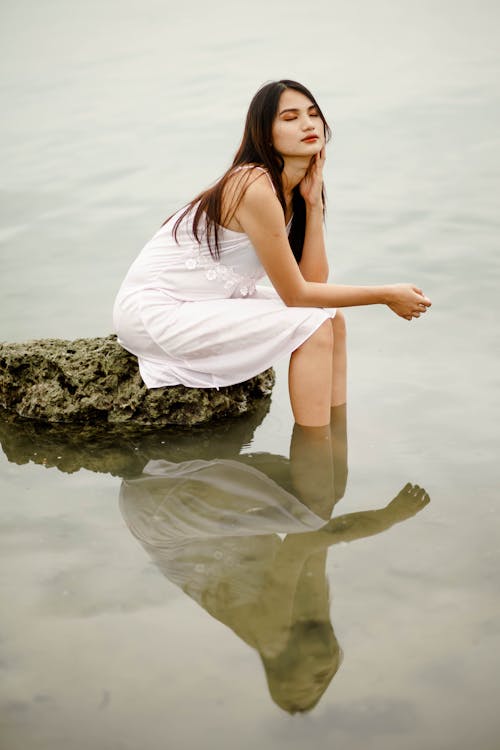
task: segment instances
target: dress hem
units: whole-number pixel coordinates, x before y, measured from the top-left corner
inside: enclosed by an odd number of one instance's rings
[[[137,356],[140,374],[142,379],[149,391],[158,388],[180,386],[188,388],[209,389],[218,389],[238,385],[247,381],[273,367],[275,363],[286,356],[289,356],[315,333],[318,329],[326,320],[335,318],[336,308],[317,308],[325,313],[324,319],[320,321],[306,334],[298,337],[298,343],[295,344],[293,349],[284,352],[274,357],[264,366],[260,365],[257,371],[252,372],[240,380],[228,382],[219,382],[211,385],[187,383],[180,380],[176,382],[161,382],[153,381],[143,375],[144,364],[140,361],[146,359],[132,353]],[[215,377],[206,372],[207,377]],[[154,384],[149,385],[148,381]]]

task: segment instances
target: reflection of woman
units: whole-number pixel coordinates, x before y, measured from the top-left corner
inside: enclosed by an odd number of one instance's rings
[[[318,459],[308,464],[308,459],[317,449],[317,434],[308,448],[309,432],[298,429],[293,434],[289,474],[284,468],[285,458],[261,454],[233,459],[192,460],[179,463],[152,460],[140,477],[122,482],[120,504],[128,526],[167,577],[258,652],[263,662],[272,698],[285,710],[292,712],[308,710],[317,703],[340,665],[341,653],[330,620],[328,588],[325,570],[328,545],[377,533],[419,510],[429,500],[424,492],[409,485],[385,508],[375,511],[349,514],[324,523],[335,502],[335,483],[330,465],[331,482],[318,491],[318,479],[326,480],[328,472]],[[294,477],[293,463],[298,461],[300,470],[300,498],[292,492]]]
[[[218,182],[169,219],[148,243],[130,269],[122,285],[114,306],[114,322],[121,344],[137,356],[141,374],[148,388],[178,384],[200,387],[219,387],[241,382],[271,366],[281,356],[290,354],[289,389],[295,421],[304,426],[328,425],[330,407],[345,403],[345,334],[342,314],[334,309],[354,305],[385,304],[399,316],[411,320],[425,312],[430,303],[419,288],[409,284],[367,287],[330,285],[323,232],[324,195],[323,170],[329,127],[313,95],[298,82],[284,80],[263,85],[251,102],[240,147],[230,168]],[[273,288],[256,286],[256,281],[267,273]]]

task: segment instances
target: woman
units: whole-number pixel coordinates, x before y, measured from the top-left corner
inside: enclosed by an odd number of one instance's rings
[[[248,112],[242,141],[231,167],[215,185],[195,198],[189,205],[168,219],[133,263],[121,287],[114,308],[114,322],[120,344],[137,356],[141,375],[148,388],[180,384],[192,387],[221,387],[244,381],[271,366],[282,354],[290,355],[289,378],[290,401],[296,423],[307,428],[328,425],[331,407],[346,403],[345,323],[337,308],[359,305],[386,304],[394,313],[408,320],[423,314],[431,303],[418,288],[410,284],[382,286],[344,286],[327,283],[328,269],[323,230],[324,202],[323,177],[325,146],[331,131],[313,95],[298,82],[283,80],[264,85],[253,98]],[[267,273],[273,288],[256,286],[256,281]]]

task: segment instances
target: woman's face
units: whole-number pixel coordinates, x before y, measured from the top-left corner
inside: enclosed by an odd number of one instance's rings
[[[317,109],[310,99],[300,92],[293,89],[286,89],[281,95],[278,106],[278,110],[272,128],[272,134],[273,146],[283,157],[312,156],[320,151],[325,144],[325,136],[324,125]]]

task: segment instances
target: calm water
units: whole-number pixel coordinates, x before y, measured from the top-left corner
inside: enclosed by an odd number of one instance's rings
[[[320,2],[180,4],[152,0],[97,3],[19,0],[0,9],[3,110],[1,133],[2,192],[0,340],[107,335],[112,299],[129,263],[168,213],[224,171],[237,144],[246,107],[256,87],[269,78],[295,77],[312,87],[334,128],[328,156],[328,246],[339,283],[418,282],[435,303],[430,314],[410,324],[379,308],[349,310],[350,366],[347,426],[338,418],[329,455],[294,430],[286,390],[286,363],[278,363],[273,401],[250,419],[183,438],[167,433],[87,441],[68,431],[48,434],[1,425],[1,499],[0,748],[7,750],[110,748],[323,748],[404,750],[499,747],[498,680],[500,646],[498,468],[499,376],[498,357],[500,103],[497,2]],[[423,487],[430,496],[402,491],[408,481]],[[333,521],[323,524],[333,504]]]

